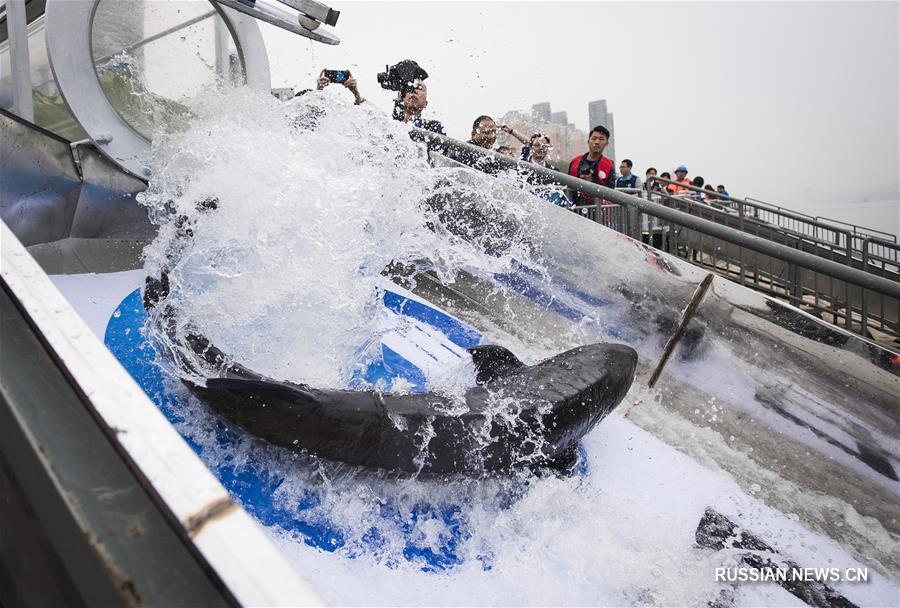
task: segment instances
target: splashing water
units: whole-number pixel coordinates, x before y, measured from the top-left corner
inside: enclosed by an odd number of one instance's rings
[[[161,228],[158,239],[146,250],[147,266],[154,271],[165,267],[175,288],[168,302],[178,307],[184,332],[188,322],[235,359],[270,377],[328,388],[345,388],[355,372],[374,356],[380,333],[399,329],[379,304],[381,274],[389,264],[410,265],[450,280],[460,268],[499,273],[510,269],[513,260],[528,260],[530,255],[515,233],[508,237],[503,250],[486,256],[478,239],[491,239],[491,232],[466,240],[443,229],[435,208],[424,203],[441,199],[454,170],[429,168],[421,147],[411,140],[405,128],[370,107],[349,105],[325,92],[313,93],[285,104],[244,90],[197,101],[191,109],[197,117],[185,132],[156,136],[152,166],[155,180],[141,198]],[[471,384],[472,371],[449,370],[431,381],[448,389],[462,382]],[[453,186],[457,195],[482,196],[487,178],[470,175],[468,185]],[[527,198],[506,197],[501,215],[525,218]],[[216,199],[216,212],[207,212],[198,201]],[[183,240],[185,226],[190,226],[191,240]]]

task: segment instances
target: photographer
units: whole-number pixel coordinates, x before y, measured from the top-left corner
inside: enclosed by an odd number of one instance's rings
[[[359,93],[356,80],[348,70],[331,70],[323,69],[316,82],[316,89],[320,91],[332,83],[341,84],[354,95],[356,106],[366,101]],[[307,98],[299,107],[301,111],[293,123],[295,127],[304,130],[317,130],[320,121],[326,112],[321,103]],[[300,98],[312,92],[312,89],[304,89],[294,94],[294,99]]]
[[[616,178],[613,161],[603,155],[609,141],[610,133],[606,126],[598,125],[593,128],[589,135],[588,142],[588,152],[577,156],[572,159],[569,166],[569,175],[610,188],[614,188]],[[594,197],[578,191],[572,191],[573,203],[577,205],[585,205],[595,203]],[[602,200],[601,204],[605,204]]]
[[[357,80],[352,75],[349,70],[325,70],[323,69],[317,80],[317,90],[322,90],[332,83],[341,84],[351,92],[354,96],[356,105],[362,104],[365,100],[360,94],[358,90]]]
[[[395,120],[411,124],[415,127],[445,135],[444,127],[439,121],[423,119],[421,115],[428,105],[427,88],[423,81],[428,78],[428,73],[412,60],[403,60],[392,66],[386,67],[386,71],[377,75],[377,82],[385,89],[397,92],[392,115]]]

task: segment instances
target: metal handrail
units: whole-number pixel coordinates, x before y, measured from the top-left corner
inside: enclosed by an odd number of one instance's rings
[[[900,247],[896,241],[890,241],[877,237],[871,236],[864,239],[865,242],[869,243],[873,243],[889,247],[896,248]]]
[[[749,216],[746,214],[737,216],[747,222],[755,222],[762,225],[772,226],[776,226],[781,233],[785,235],[803,240],[811,244],[832,248],[836,247],[840,250],[846,252],[847,248],[805,233],[772,224],[763,220]],[[669,194],[665,192],[651,192],[653,195],[675,200],[682,204],[686,204],[706,212],[734,218],[734,215],[723,209],[717,209],[715,206],[688,198],[681,197],[676,194]],[[849,233],[841,230],[835,230],[836,234],[841,234],[848,238]]]
[[[619,204],[640,212],[646,213],[762,254],[780,259],[815,272],[819,272],[892,298],[900,299],[900,283],[801,251],[667,207],[661,204],[646,200],[531,163],[516,160],[507,156],[422,129],[412,128],[413,132],[422,139],[446,151],[453,151],[467,155],[490,157],[494,164],[499,166],[533,173],[573,190]]]
[[[808,218],[810,220],[815,221],[816,219],[814,216],[786,208],[776,204],[770,203],[751,197],[745,197],[744,200],[754,206],[778,212],[783,212],[785,211]]]
[[[728,195],[724,195],[691,185],[660,177],[651,177],[647,181],[656,181],[679,186],[681,188],[685,189],[709,196],[714,196],[716,200],[726,200],[737,203],[739,210],[748,205],[752,207],[765,209],[776,212],[787,217],[800,221],[806,221],[813,224],[817,224],[811,217],[804,214],[769,205],[765,203],[761,205]],[[826,228],[830,230],[841,230],[831,226],[827,226],[823,224],[818,224],[819,227]]]
[[[838,252],[858,260],[864,257],[867,239],[870,235],[855,232],[832,225],[806,218],[805,214],[794,212],[749,198],[745,200],[704,190],[695,186],[682,184],[665,178],[651,177],[648,182],[654,181],[677,185],[682,188],[705,194],[714,200],[725,200],[733,202],[737,207],[738,215],[745,219],[754,219],[777,227],[783,234],[800,238],[808,242],[832,248],[837,248]],[[802,231],[777,223],[771,223],[745,211],[746,206],[779,214],[780,216],[804,223],[809,231]],[[664,191],[657,192],[658,195],[683,200],[689,200]],[[833,241],[821,239],[819,235],[820,230],[835,237]],[[888,241],[880,239],[886,245],[896,246],[896,240]],[[861,227],[841,222],[837,222],[855,229]],[[893,239],[893,235],[882,233]]]
[[[824,240],[820,238],[782,226],[772,224],[763,220],[746,214],[742,216],[739,211],[738,217],[745,221],[754,222],[764,225],[777,227],[782,234],[800,239],[815,245],[827,246],[832,249],[836,247],[846,255],[848,248],[832,241]],[[713,205],[705,202],[701,202],[662,191],[657,191],[650,194],[669,199],[675,200],[682,204],[686,203],[689,205],[705,211],[729,217],[735,217],[726,210],[717,208]],[[835,228],[830,228],[832,233],[845,236],[845,240],[849,245],[851,233]],[[863,250],[857,250],[860,254]]]
[[[820,223],[825,222],[844,225],[853,228],[853,233],[868,237],[879,238],[882,238],[874,235],[882,235],[890,238],[890,242],[893,244],[897,244],[897,235],[878,230],[857,225],[833,219],[820,216],[815,216],[815,220]],[[857,232],[857,229],[867,232]]]
[[[775,211],[779,213],[788,212],[804,216],[809,218],[813,222],[821,225],[838,224],[851,228],[854,235],[862,235],[869,236],[882,235],[890,238],[893,242],[897,243],[897,236],[886,232],[822,216],[813,216],[792,210],[750,197],[745,197],[745,201],[759,207]]]
[[[900,268],[900,244],[875,237],[866,237],[863,241],[863,260],[870,260],[874,259]],[[875,254],[870,251],[870,245],[875,245],[879,247],[892,250],[895,254],[894,258],[890,258]]]
[[[778,227],[780,231],[788,235],[795,236],[812,243],[834,247],[845,252],[852,251],[858,259],[863,257],[869,242],[874,242],[886,247],[897,248],[896,237],[891,234],[817,216],[814,220],[803,220],[805,214],[794,212],[749,198],[743,201],[733,197],[710,192],[691,185],[687,185],[663,178],[651,177],[648,181],[656,181],[678,185],[683,188],[709,195],[716,200],[723,199],[734,202],[738,207],[738,214],[746,219],[754,219],[743,210],[745,205],[776,212],[785,217],[807,223],[813,234],[799,231],[787,226],[772,223],[762,219],[756,219]],[[865,229],[887,236],[890,240],[860,232],[854,232],[834,225],[822,223],[820,219],[843,225],[853,229]],[[818,229],[844,238],[844,246],[837,237],[834,241],[824,240],[818,236]],[[691,200],[663,191],[656,192],[656,194],[682,201]],[[696,203],[709,207],[705,203]]]

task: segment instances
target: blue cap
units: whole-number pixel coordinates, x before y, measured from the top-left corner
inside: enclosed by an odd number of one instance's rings
[[[688,170],[686,166],[684,165],[679,165],[675,170],[676,174],[678,172],[683,172],[688,173]]]

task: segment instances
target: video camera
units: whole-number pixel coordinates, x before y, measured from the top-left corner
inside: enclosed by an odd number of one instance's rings
[[[377,74],[377,80],[381,87],[388,90],[397,91],[404,95],[415,88],[415,82],[424,80],[428,78],[427,72],[423,69],[413,60],[403,60],[392,66],[386,66],[386,71],[382,73]]]

